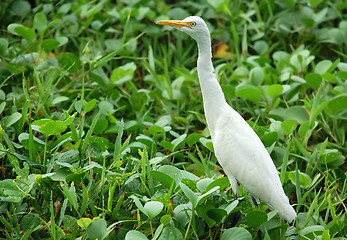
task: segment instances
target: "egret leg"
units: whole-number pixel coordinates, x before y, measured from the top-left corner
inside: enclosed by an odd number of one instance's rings
[[[237,200],[237,180],[231,175],[228,176],[233,192],[234,200]]]

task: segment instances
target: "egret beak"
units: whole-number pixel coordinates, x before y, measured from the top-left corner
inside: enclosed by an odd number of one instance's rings
[[[172,26],[172,27],[181,28],[183,27],[192,28],[192,27],[189,22],[180,21],[176,20],[164,20],[160,21],[157,21],[156,24]]]

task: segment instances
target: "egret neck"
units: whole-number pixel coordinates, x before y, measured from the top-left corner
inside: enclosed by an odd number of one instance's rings
[[[226,101],[220,85],[214,73],[214,69],[211,58],[212,58],[212,53],[211,42],[209,32],[208,32],[196,40],[198,46],[199,56],[198,54],[197,67],[198,75],[202,93],[206,119],[212,138],[214,137],[215,124],[217,119],[222,113],[225,108]]]

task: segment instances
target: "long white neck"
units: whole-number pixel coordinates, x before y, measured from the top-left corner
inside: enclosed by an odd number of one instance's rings
[[[214,137],[215,124],[218,117],[222,114],[225,109],[226,101],[220,85],[218,82],[214,73],[214,69],[211,58],[212,58],[211,40],[209,34],[204,37],[200,37],[198,41],[197,41],[199,53],[197,64],[197,68],[199,80],[201,87],[206,118],[209,130],[212,137]]]

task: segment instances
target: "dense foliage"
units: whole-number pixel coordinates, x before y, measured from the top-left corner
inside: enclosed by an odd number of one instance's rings
[[[347,87],[347,5],[345,0],[305,0],[267,1],[229,0],[169,1],[151,0],[91,1],[42,1],[4,0],[0,5],[0,237],[7,239],[249,239],[340,239],[347,235],[346,201],[347,195],[346,173]],[[263,202],[256,208],[243,186],[239,185],[238,200],[234,200],[229,184],[213,153],[213,148],[204,116],[200,88],[196,71],[197,48],[195,42],[186,35],[168,27],[158,26],[153,22],[163,19],[182,19],[190,15],[201,15],[207,22],[213,38],[214,62],[216,73],[228,102],[242,115],[258,134],[270,153],[277,168],[286,193],[299,215],[292,225],[285,222]]]

